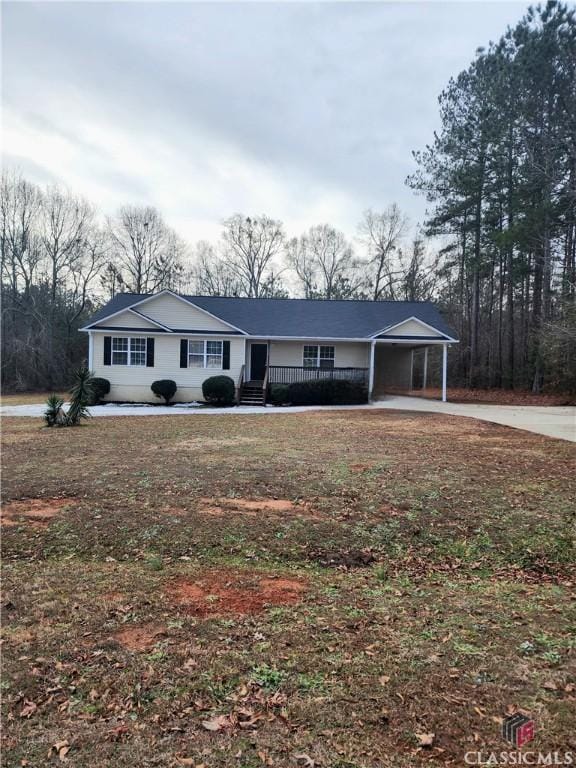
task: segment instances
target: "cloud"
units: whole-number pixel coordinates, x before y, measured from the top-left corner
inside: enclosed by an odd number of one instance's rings
[[[424,202],[403,185],[412,167],[411,151],[428,142],[437,123],[437,95],[449,78],[469,63],[476,47],[498,36],[523,13],[520,4],[384,3],[169,3],[55,3],[6,3],[4,9],[4,163],[17,161],[27,176],[41,183],[58,180],[92,200],[107,214],[123,203],[155,204],[181,233],[192,240],[216,236],[221,219],[235,212],[266,213],[283,220],[292,235],[320,221],[329,221],[353,235],[362,210],[396,201],[416,220],[424,217]]]

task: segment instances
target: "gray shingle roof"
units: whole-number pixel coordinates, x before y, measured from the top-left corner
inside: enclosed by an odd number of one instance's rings
[[[280,299],[265,299],[201,296],[183,296],[187,300],[250,335],[307,338],[365,338],[414,316],[449,336],[456,339],[454,331],[446,324],[435,305],[429,302],[334,300]],[[147,294],[118,294],[90,319],[89,326],[146,298]],[[145,305],[140,305],[137,310],[145,315]]]

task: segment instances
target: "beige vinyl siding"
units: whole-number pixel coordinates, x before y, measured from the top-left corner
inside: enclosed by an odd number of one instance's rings
[[[241,367],[244,362],[244,338],[230,338],[230,370],[195,368],[180,368],[180,337],[175,334],[169,336],[155,335],[154,367],[132,366],[104,365],[104,336],[109,335],[115,337],[124,336],[135,337],[141,334],[116,332],[104,333],[93,333],[93,348],[92,367],[96,376],[108,379],[111,384],[111,390],[106,399],[114,401],[124,401],[147,402],[157,400],[150,389],[152,382],[159,379],[171,379],[177,383],[178,389],[174,401],[185,402],[202,399],[202,384],[205,379],[217,375],[228,375],[237,385]],[[216,335],[211,334],[205,338],[212,340],[226,340]]]
[[[146,329],[151,331],[158,330],[158,326],[152,323],[132,312],[126,311],[116,316],[104,319],[94,327],[116,327],[139,328]]]
[[[136,307],[138,311],[172,329],[202,330],[217,331],[228,333],[232,330],[230,326],[206,313],[183,300],[170,295],[161,295]]]
[[[410,336],[442,337],[442,334],[437,331],[430,328],[416,320],[407,320],[396,327],[385,332],[392,335],[397,336],[405,335]]]
[[[335,358],[334,363],[335,367],[356,367],[365,368],[369,367],[370,351],[370,342],[335,342],[307,340],[303,341],[271,341],[269,349],[269,365],[298,366],[303,366],[303,351],[305,345],[312,345],[333,346],[335,350]]]
[[[374,364],[374,395],[383,394],[388,389],[397,389],[408,390],[410,386],[412,351],[409,347],[395,346],[384,344],[376,344]]]

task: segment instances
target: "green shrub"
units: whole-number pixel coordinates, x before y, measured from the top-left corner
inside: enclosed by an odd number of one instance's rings
[[[269,384],[269,398],[271,403],[275,405],[283,405],[289,402],[288,396],[289,388],[288,384]]]
[[[70,391],[71,398],[70,402],[70,406],[66,415],[66,422],[68,426],[76,426],[80,424],[81,420],[89,417],[88,405],[93,401],[94,394],[92,383],[94,378],[92,373],[87,367],[81,367],[74,372],[75,382]]]
[[[168,405],[170,401],[174,396],[177,390],[177,385],[175,381],[171,380],[157,380],[152,383],[151,388],[152,391],[156,396],[165,400],[166,405]]]
[[[110,391],[110,383],[108,379],[95,377],[92,380],[92,384],[93,396],[90,405],[96,405],[100,403],[103,399]]]
[[[47,427],[62,426],[66,424],[66,416],[63,410],[64,400],[55,394],[51,394],[47,399],[46,404],[46,409],[43,415]]]
[[[290,384],[288,388],[288,400],[293,405],[338,405],[361,404],[366,403],[368,399],[367,389],[364,383],[345,379],[319,379],[314,381],[297,382]]]
[[[229,376],[221,375],[208,378],[202,383],[202,390],[204,398],[207,402],[217,405],[232,405],[235,401],[235,385],[233,380]]]

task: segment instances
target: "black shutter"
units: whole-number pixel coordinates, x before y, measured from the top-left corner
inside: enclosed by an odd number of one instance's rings
[[[154,367],[154,343],[155,341],[153,337],[148,337],[147,342],[146,353],[147,351],[146,360],[146,367]]]
[[[230,341],[223,341],[223,370],[230,370]]]
[[[104,357],[103,361],[104,365],[111,366],[111,336],[104,336]]]
[[[180,368],[188,368],[188,339],[181,339],[180,344]]]

